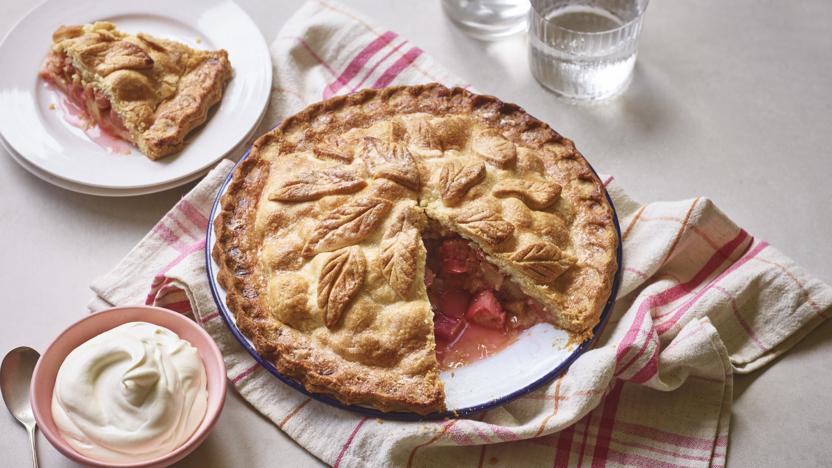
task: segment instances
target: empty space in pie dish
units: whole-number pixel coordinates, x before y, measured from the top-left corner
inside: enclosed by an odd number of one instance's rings
[[[445,402],[449,411],[481,405],[525,389],[538,383],[565,361],[575,350],[577,343],[570,341],[570,334],[547,323],[540,323],[523,331],[517,339],[499,352],[456,369],[443,371],[440,376],[445,388]]]

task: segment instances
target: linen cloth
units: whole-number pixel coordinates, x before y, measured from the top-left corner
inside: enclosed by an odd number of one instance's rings
[[[210,205],[233,165],[224,160],[178,203],[114,269],[91,284],[96,295],[90,309],[147,302],[191,315],[215,338],[225,358],[229,379],[239,393],[277,426],[322,461],[335,466],[572,466],[581,465],[722,466],[725,462],[731,409],[733,373],[752,372],[785,352],[832,313],[832,289],[806,273],[775,248],[741,230],[707,198],[640,204],[630,199],[611,177],[604,177],[621,221],[624,256],[621,285],[612,315],[594,348],[581,356],[565,374],[531,394],[469,418],[429,422],[399,422],[366,418],[313,400],[280,382],[256,363],[234,339],[219,316],[208,286],[204,252]],[[271,47],[275,70],[273,99],[262,132],[311,102],[363,88],[437,81],[449,85],[468,85],[447,73],[416,45],[330,0],[308,2],[287,23]]]

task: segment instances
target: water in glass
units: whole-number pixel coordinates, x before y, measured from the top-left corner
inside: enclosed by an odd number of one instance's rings
[[[647,2],[634,0],[541,1],[532,1],[529,37],[530,47],[530,65],[533,74],[541,84],[567,99],[579,101],[606,99],[617,95],[625,90],[629,82],[636,59],[638,36],[641,25],[641,17]]]

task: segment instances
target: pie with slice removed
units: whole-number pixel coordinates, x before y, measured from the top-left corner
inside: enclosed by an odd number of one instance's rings
[[[239,164],[217,210],[213,256],[219,266],[218,278],[240,329],[281,373],[301,382],[308,391],[330,395],[342,402],[391,411],[425,414],[445,409],[439,356],[471,329],[495,331],[500,336],[546,321],[571,333],[577,341],[589,337],[610,294],[617,263],[618,238],[604,186],[572,143],[515,105],[461,89],[429,84],[362,91],[311,105],[256,141],[249,156]]]
[[[210,51],[196,50],[177,42],[157,38],[141,33],[133,35],[120,32],[110,22],[97,22],[80,26],[61,26],[53,34],[52,48],[41,69],[40,76],[63,92],[71,102],[86,112],[88,118],[107,132],[133,144],[148,157],[155,160],[179,151],[184,145],[187,134],[205,122],[210,108],[221,100],[224,88],[233,73],[225,50]]]

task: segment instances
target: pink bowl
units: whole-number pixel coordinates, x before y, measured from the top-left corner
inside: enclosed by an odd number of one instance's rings
[[[226,370],[221,353],[212,339],[198,324],[178,313],[157,307],[143,306],[127,306],[114,308],[92,314],[73,324],[60,334],[48,347],[39,360],[33,374],[31,386],[31,404],[37,424],[49,442],[59,451],[72,460],[86,466],[103,467],[147,467],[168,466],[182,459],[203,442],[217,421],[224,404],[226,393]],[[142,321],[168,328],[197,348],[205,366],[208,396],[207,410],[204,419],[187,441],[167,455],[135,464],[113,464],[92,459],[75,451],[62,437],[52,418],[51,407],[53,389],[58,371],[66,356],[77,347],[93,337],[122,324],[136,321]]]

